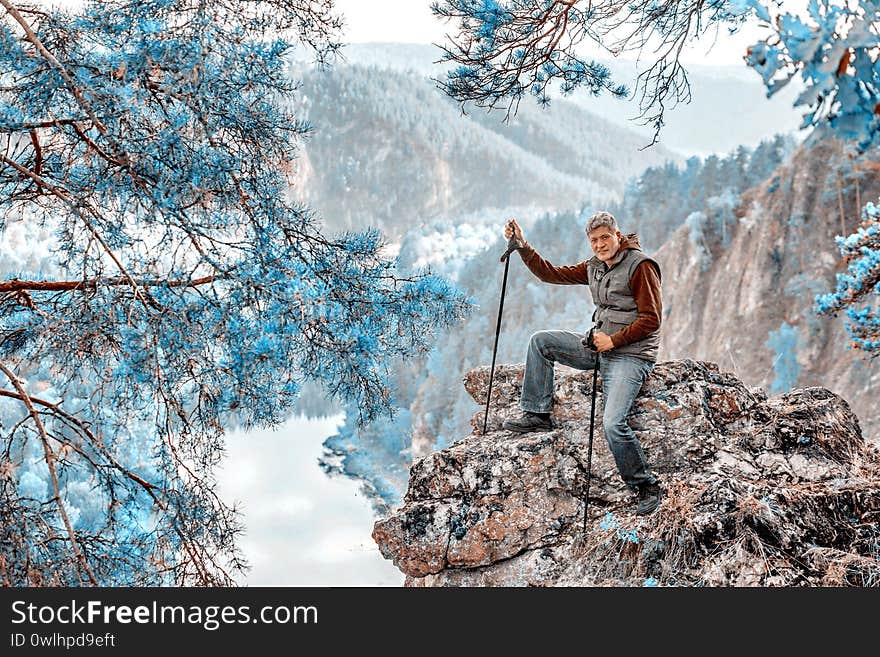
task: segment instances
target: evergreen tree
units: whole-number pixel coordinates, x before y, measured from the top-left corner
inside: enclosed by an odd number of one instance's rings
[[[237,516],[215,491],[214,470],[222,451],[224,429],[232,424],[275,425],[286,419],[304,380],[319,381],[332,397],[353,403],[352,422],[366,423],[395,409],[389,370],[395,359],[427,351],[437,330],[461,319],[470,307],[466,297],[446,280],[426,273],[402,273],[384,252],[382,236],[374,231],[325,236],[313,211],[287,201],[289,166],[310,126],[284,109],[297,86],[288,78],[285,56],[293,38],[308,45],[322,62],[336,50],[340,25],[330,0],[254,2],[171,0],[89,2],[81,13],[42,11],[7,0],[0,0],[0,207],[4,237],[21,223],[46,231],[51,255],[39,271],[10,271],[0,285],[0,392],[3,448],[0,457],[0,577],[5,584],[228,584],[243,565],[236,552]]]

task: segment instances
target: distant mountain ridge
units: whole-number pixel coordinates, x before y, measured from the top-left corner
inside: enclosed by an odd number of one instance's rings
[[[338,230],[376,226],[396,242],[411,228],[438,219],[454,224],[458,217],[491,211],[499,222],[512,210],[524,211],[534,216],[546,211],[577,210],[586,205],[604,204],[621,198],[625,182],[648,167],[681,158],[662,146],[639,152],[643,140],[637,134],[562,100],[547,112],[524,103],[520,112],[506,125],[481,110],[465,115],[426,78],[415,73],[357,65],[338,65],[322,72],[304,66],[291,72],[302,84],[293,108],[296,115],[309,120],[316,130],[303,144],[297,167],[293,194],[321,214],[329,228]]]
[[[798,131],[801,119],[800,114],[792,105],[800,90],[795,81],[769,100],[758,74],[743,66],[686,66],[691,83],[692,101],[669,110],[660,137],[660,145],[683,154],[705,156],[711,153],[725,153],[741,145],[754,147],[763,139],[775,134]],[[442,54],[438,47],[430,44],[394,43],[358,43],[345,45],[341,55],[348,63],[409,72],[426,77],[442,77],[448,65],[434,64]],[[593,114],[638,134],[641,147],[651,142],[651,132],[630,119],[638,113],[636,103],[611,98],[606,95],[594,97],[582,91],[567,97],[567,101],[579,105]],[[607,59],[599,61],[610,69],[616,80],[632,87],[637,74],[635,61]],[[532,99],[526,99],[520,107],[536,107]],[[500,122],[504,113],[493,115],[493,120]]]

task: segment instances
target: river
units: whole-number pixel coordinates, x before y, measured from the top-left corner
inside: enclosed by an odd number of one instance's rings
[[[405,578],[391,563],[383,558],[371,537],[374,516],[369,502],[360,490],[357,481],[339,476],[329,477],[318,464],[323,442],[342,422],[343,415],[316,420],[294,417],[276,430],[233,431],[227,435],[227,453],[218,472],[220,494],[227,503],[237,502],[244,518],[246,530],[238,542],[252,568],[239,583],[251,586],[400,586]]]

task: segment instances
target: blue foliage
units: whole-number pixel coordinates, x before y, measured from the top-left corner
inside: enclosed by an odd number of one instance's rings
[[[586,40],[593,40],[616,55],[628,50],[641,50],[648,42],[656,45],[650,54],[654,57],[635,82],[641,120],[655,129],[655,141],[664,122],[664,110],[691,99],[686,74],[677,61],[677,52],[704,29],[725,25],[733,32],[745,20],[748,8],[724,1],[683,0],[673,3],[664,2],[632,3],[621,0],[601,4],[539,0],[441,0],[431,3],[432,11],[439,17],[457,23],[454,36],[443,52],[443,61],[453,64],[446,77],[437,81],[448,94],[463,104],[472,102],[479,106],[493,108],[507,106],[507,118],[527,93],[542,107],[550,103],[550,88],[555,84],[563,95],[582,88],[595,96],[605,91],[621,99],[631,94],[626,86],[615,82],[609,70],[599,62],[584,60],[578,46]]]
[[[760,73],[771,96],[799,74],[806,87],[794,104],[805,107],[803,127],[818,125],[826,122],[845,139],[857,141],[863,150],[876,143],[880,132],[880,123],[875,109],[880,101],[880,68],[877,64],[877,3],[869,0],[845,3],[834,0],[816,0],[809,3],[805,16],[785,12],[772,19],[768,7],[758,2],[748,3],[759,9],[759,15],[772,29],[771,35],[749,49],[748,63]]]
[[[614,530],[616,538],[624,542],[629,542],[635,544],[639,543],[638,535],[634,529],[625,529],[621,527],[620,520],[611,512],[606,512],[606,514],[599,524],[600,531],[609,531]]]
[[[649,250],[659,248],[668,235],[684,222],[689,224],[691,241],[698,246],[704,266],[710,264],[713,250],[728,247],[735,218],[734,212],[744,191],[762,183],[792,152],[795,142],[789,137],[777,136],[763,141],[752,151],[742,146],[724,156],[711,155],[704,160],[698,157],[690,157],[683,168],[671,162],[646,169],[639,177],[626,183],[623,202],[610,204],[608,209],[631,230],[639,232],[643,246]]]
[[[705,245],[706,240],[705,231],[707,219],[705,214],[701,212],[692,212],[685,218],[685,224],[689,230],[688,234],[690,243],[695,246],[697,258],[700,262],[702,271],[706,271],[711,264],[711,254]]]
[[[321,465],[327,473],[342,474],[354,477],[366,483],[373,504],[379,511],[386,511],[389,506],[400,502],[406,489],[410,464],[412,460],[410,450],[412,427],[412,413],[403,407],[393,418],[381,418],[366,427],[359,427],[356,422],[357,410],[348,406],[344,425],[339,428],[338,433],[326,440],[323,447],[331,453],[322,459]]]
[[[606,531],[617,528],[619,526],[619,522],[612,512],[607,512],[603,518],[600,522],[599,526],[601,530]]]
[[[701,264],[701,268],[704,272],[711,266],[715,244],[723,250],[729,246],[733,227],[736,222],[734,210],[739,203],[739,196],[728,188],[721,195],[709,197],[706,201],[707,207],[707,212],[693,212],[687,215],[684,223],[689,229],[689,240],[696,248],[696,255]]]
[[[820,314],[835,314],[844,309],[848,320],[848,327],[854,346],[872,355],[880,354],[880,257],[880,207],[869,202],[863,210],[863,224],[857,232],[847,237],[837,236],[836,241],[841,254],[848,263],[847,271],[837,274],[837,286],[833,292],[816,296],[814,310]]]
[[[15,554],[0,553],[7,563],[31,565],[12,574],[17,584],[50,581],[66,584],[231,583],[230,571],[242,568],[234,540],[239,528],[236,513],[215,495],[213,472],[222,452],[224,429],[234,425],[276,425],[286,419],[305,381],[319,382],[329,395],[348,404],[351,420],[362,425],[395,412],[390,372],[396,362],[426,353],[441,332],[467,316],[472,302],[460,289],[429,271],[402,271],[376,230],[326,237],[314,212],[288,200],[290,163],[311,126],[287,110],[298,85],[287,77],[287,55],[293,43],[275,35],[297,36],[322,60],[337,47],[340,22],[328,3],[273,0],[233,4],[172,0],[137,2],[89,2],[79,14],[55,10],[20,15],[37,36],[31,38],[11,13],[0,26],[4,86],[0,92],[0,132],[14,145],[0,154],[0,210],[50,231],[50,258],[33,278],[5,273],[0,328],[7,397],[3,399],[5,445],[16,485],[2,488],[4,545],[22,545]],[[20,401],[26,395],[39,407],[31,413]]]
[[[563,25],[587,25],[593,15],[591,11],[572,4],[562,7],[540,0],[517,2],[489,0],[445,0],[432,3],[432,12],[441,17],[460,21],[461,28],[460,41],[445,50],[445,60],[457,64],[447,72],[446,78],[438,81],[448,94],[461,101],[475,101],[478,105],[491,107],[503,102],[513,108],[528,92],[542,107],[550,103],[549,87],[558,81],[560,90],[564,95],[582,87],[596,96],[604,90],[622,98],[628,94],[626,87],[613,82],[607,68],[595,61],[583,61],[572,49],[561,46],[554,32],[565,32]],[[553,37],[546,25],[555,23]]]

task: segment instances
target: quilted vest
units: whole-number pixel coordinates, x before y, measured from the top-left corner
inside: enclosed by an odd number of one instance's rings
[[[637,306],[629,284],[637,265],[646,260],[655,264],[659,273],[659,266],[655,260],[644,254],[641,250],[629,248],[619,260],[610,267],[596,257],[591,258],[587,263],[589,285],[595,307],[593,318],[594,326],[609,336],[632,323],[638,317]],[[612,353],[633,355],[652,362],[656,362],[660,340],[660,333],[658,329],[642,339],[630,344],[614,348]]]

